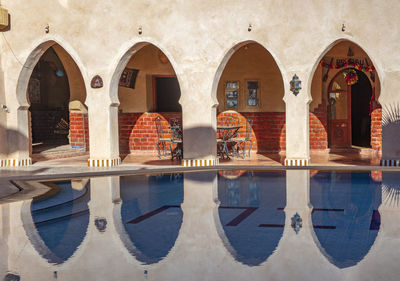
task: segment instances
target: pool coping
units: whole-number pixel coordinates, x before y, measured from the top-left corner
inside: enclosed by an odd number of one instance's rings
[[[35,166],[4,169],[0,169],[0,181],[21,180],[48,180],[59,179],[80,178],[110,176],[116,176],[137,175],[162,173],[181,172],[211,171],[232,170],[300,170],[343,171],[369,171],[373,170],[384,171],[400,171],[400,167],[375,166],[359,165],[336,165],[332,166],[324,165],[315,165],[299,167],[292,167],[273,165],[220,165],[204,167],[183,167],[179,165],[157,166],[148,166],[142,165],[134,166],[123,165],[115,167],[101,168],[70,166]]]

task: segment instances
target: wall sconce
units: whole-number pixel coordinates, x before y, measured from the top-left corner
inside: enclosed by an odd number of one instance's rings
[[[346,29],[346,27],[344,23],[343,22],[341,30],[343,33]]]
[[[45,31],[45,33],[49,33],[49,25],[47,25],[49,24],[45,25],[44,29]]]
[[[141,35],[142,35],[142,28],[140,25],[138,29],[138,34]]]
[[[2,104],[0,106],[6,113],[10,113],[10,111],[8,107],[6,105]]]
[[[296,97],[302,88],[301,87],[301,81],[300,81],[298,76],[295,74],[290,82],[290,92],[291,90]]]
[[[248,27],[248,31],[249,33],[252,29],[252,24],[250,23]]]

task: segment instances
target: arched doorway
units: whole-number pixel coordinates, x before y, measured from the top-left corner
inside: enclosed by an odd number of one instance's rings
[[[217,93],[217,97],[219,105],[217,109],[217,124],[225,116],[232,116],[237,117],[240,121],[241,128],[239,132],[240,137],[245,137],[246,133],[246,120],[252,120],[252,128],[251,132],[252,148],[253,154],[257,153],[262,154],[279,152],[286,149],[285,126],[285,104],[283,100],[284,92],[284,87],[282,75],[278,66],[274,58],[269,51],[260,44],[253,41],[246,41],[234,47],[223,62],[225,65],[218,82]]]
[[[33,154],[49,147],[59,146],[68,144],[69,124],[69,114],[68,105],[69,107],[70,94],[67,74],[59,58],[51,46],[42,56],[32,72],[28,87],[28,97],[31,104],[30,108]]]
[[[30,125],[31,153],[34,161],[44,160],[84,154],[88,151],[88,124],[87,109],[84,104],[86,97],[86,91],[82,75],[77,65],[67,51],[57,44],[53,43],[45,50],[34,67],[29,79],[26,92],[28,101],[30,105],[29,109],[30,113]]]
[[[169,132],[170,124],[174,119],[182,127],[182,108],[179,102],[181,94],[178,78],[170,61],[163,51],[154,45],[149,43],[141,43],[134,46],[130,52],[133,53],[128,59],[120,77],[118,85],[119,113],[119,133],[120,153],[122,157],[129,155],[149,155],[151,159],[158,154],[157,142],[158,138],[155,121],[157,117],[161,118],[162,126],[166,136],[169,137]],[[169,160],[169,155],[164,158]],[[170,147],[166,147],[167,153]]]
[[[372,61],[366,52],[358,45],[348,40],[341,40],[329,47],[318,63],[313,76],[311,88],[312,101],[309,106],[310,110],[309,127],[311,157],[321,158],[320,152],[325,152],[329,161],[351,161],[356,160],[368,164],[378,164],[382,147],[382,110],[378,100],[381,91],[379,78]],[[350,152],[352,158],[348,158]]]
[[[328,115],[329,147],[334,148],[348,148],[353,146],[358,147],[371,147],[371,129],[370,106],[372,95],[372,88],[369,80],[364,73],[353,68],[349,68],[338,73],[331,81],[328,90]],[[354,82],[345,81],[348,76],[353,76]]]

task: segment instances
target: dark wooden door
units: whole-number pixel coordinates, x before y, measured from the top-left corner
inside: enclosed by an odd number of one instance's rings
[[[329,146],[332,148],[346,148],[351,147],[351,87],[347,85],[342,72],[340,72],[332,81],[328,89],[328,119],[329,141]]]

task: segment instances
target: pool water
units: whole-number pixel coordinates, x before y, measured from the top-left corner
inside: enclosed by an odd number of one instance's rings
[[[398,264],[400,256],[400,173],[375,171],[365,172],[339,172],[298,170],[276,171],[255,171],[233,170],[225,171],[137,176],[115,176],[40,183],[46,188],[42,195],[10,203],[5,201],[0,206],[0,280],[400,280],[400,268]]]

